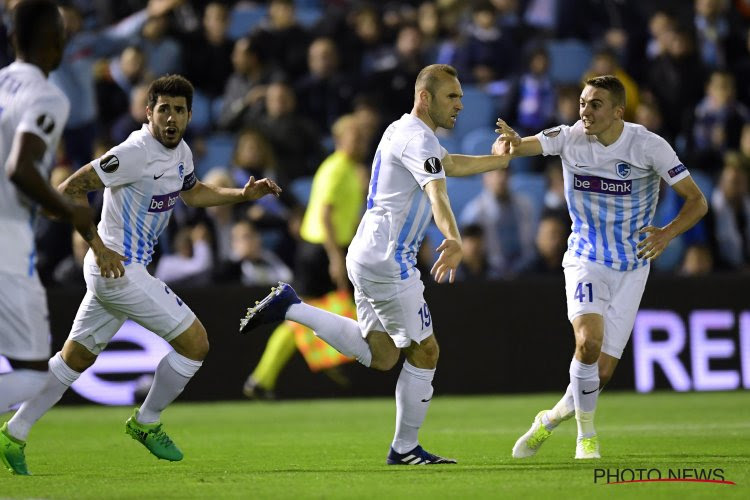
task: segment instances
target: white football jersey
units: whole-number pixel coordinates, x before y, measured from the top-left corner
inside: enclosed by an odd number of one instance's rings
[[[197,181],[190,149],[183,139],[175,149],[166,148],[151,135],[148,125],[144,124],[141,129],[132,133],[124,142],[108,151],[102,158],[92,161],[92,165],[106,187],[105,191],[102,216],[98,229],[101,238],[106,246],[127,258],[125,266],[134,262],[146,265],[150,262],[159,236],[167,226],[171,212],[177,202],[181,191],[191,189]]]
[[[379,144],[373,161],[366,210],[348,250],[347,260],[359,273],[374,280],[404,280],[417,272],[415,268],[418,250],[432,217],[431,203],[423,187],[431,181],[445,178],[441,160],[448,152],[441,146],[433,131],[420,119],[408,113],[387,128]]]
[[[559,155],[562,160],[566,199],[572,223],[572,232],[568,240],[568,252],[578,258],[600,263],[610,268],[622,271],[635,269],[648,264],[647,260],[637,258],[637,243],[646,238],[647,234],[639,234],[639,230],[652,223],[658,199],[660,178],[672,185],[690,174],[667,141],[640,125],[626,122],[619,138],[609,146],[602,145],[594,136],[586,135],[581,120],[571,126],[561,126],[545,130],[536,135],[541,143],[544,155]]]
[[[68,99],[60,90],[47,80],[42,71],[35,65],[17,61],[0,70],[0,233],[2,237],[0,248],[0,271],[13,274],[33,275],[35,271],[35,253],[33,228],[36,211],[35,203],[22,194],[8,178],[6,167],[15,136],[22,133],[31,133],[41,138],[47,147],[43,161],[37,166],[44,178],[48,176],[61,134],[65,126],[70,108]]]

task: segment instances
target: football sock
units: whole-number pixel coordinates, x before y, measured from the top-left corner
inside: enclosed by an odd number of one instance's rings
[[[73,370],[63,361],[60,351],[49,360],[49,368],[44,386],[37,394],[22,404],[19,410],[8,422],[8,430],[11,436],[22,441],[26,440],[31,428],[51,407],[55,405],[70,386],[81,374]]]
[[[571,384],[569,384],[564,395],[553,408],[545,413],[542,418],[542,423],[548,431],[551,431],[564,421],[575,415],[575,406]]]
[[[296,344],[293,330],[289,323],[285,322],[278,326],[271,335],[267,343],[266,347],[258,364],[251,375],[262,389],[273,390],[279,374],[296,350]]]
[[[159,421],[161,413],[183,390],[185,386],[202,365],[202,361],[192,360],[174,351],[170,351],[159,363],[156,370],[153,384],[143,404],[137,412],[136,419],[140,424],[147,424]]]
[[[24,369],[19,369],[6,373],[0,374],[0,414],[10,411],[13,406],[30,398],[35,395],[44,387],[47,377],[47,372],[43,371]]]
[[[424,420],[432,398],[433,390],[431,383],[435,373],[435,369],[421,369],[415,367],[405,360],[396,385],[396,429],[392,447],[397,453],[405,453],[416,447],[418,443],[418,432]]]
[[[575,406],[576,419],[578,426],[578,438],[594,436],[596,434],[593,422],[599,391],[599,384],[598,363],[589,364],[585,364],[573,358],[570,367],[570,376]]]
[[[369,367],[373,358],[368,344],[362,337],[359,327],[356,321],[301,302],[290,306],[286,313],[286,318],[304,325],[312,329],[315,334],[341,353],[355,358],[362,364]]]

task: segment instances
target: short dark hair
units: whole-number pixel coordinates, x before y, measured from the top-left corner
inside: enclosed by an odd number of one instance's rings
[[[618,78],[612,75],[604,75],[591,78],[585,81],[585,85],[607,90],[609,92],[615,105],[623,106],[624,107],[626,103],[626,95],[624,86]]]
[[[415,92],[425,89],[432,95],[434,96],[438,83],[440,74],[446,74],[458,79],[458,71],[452,66],[445,64],[433,64],[425,67],[421,70],[416,79],[415,86]]]
[[[193,85],[184,76],[173,74],[171,75],[166,75],[155,80],[150,85],[148,91],[148,106],[153,111],[159,96],[185,97],[188,111],[192,111],[192,104],[194,89]]]
[[[22,53],[26,53],[33,49],[35,44],[39,43],[43,39],[39,36],[41,31],[48,30],[55,27],[55,23],[62,23],[56,2],[49,0],[23,0],[14,8],[13,15],[13,28],[17,45],[17,50]]]
[[[461,229],[461,236],[465,238],[472,238],[472,237],[480,239],[484,237],[484,230],[481,225],[474,223],[468,224]]]

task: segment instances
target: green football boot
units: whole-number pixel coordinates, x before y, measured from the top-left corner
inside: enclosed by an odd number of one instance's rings
[[[541,446],[551,435],[553,431],[548,431],[542,423],[542,418],[547,410],[543,410],[537,414],[529,430],[517,440],[512,450],[512,454],[513,458],[527,458],[535,455]]]
[[[8,433],[7,422],[0,427],[0,458],[5,466],[11,473],[19,475],[31,475],[27,468],[24,450],[27,443],[14,438]]]
[[[156,458],[172,461],[179,461],[183,459],[183,454],[180,450],[162,429],[162,424],[159,422],[148,424],[142,424],[136,421],[136,416],[139,412],[137,407],[132,415],[126,422],[126,433],[146,447]]]

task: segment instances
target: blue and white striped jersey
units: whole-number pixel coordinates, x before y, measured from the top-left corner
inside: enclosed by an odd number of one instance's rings
[[[572,232],[568,240],[568,253],[578,258],[594,261],[616,270],[625,271],[648,265],[648,261],[637,257],[637,243],[647,237],[638,231],[652,222],[658,199],[660,178],[672,185],[686,177],[689,173],[672,148],[665,140],[640,125],[626,122],[619,138],[612,145],[604,146],[593,136],[586,135],[581,120],[572,126],[561,126],[545,130],[536,135],[541,143],[544,155],[560,155],[563,167],[566,199],[572,223]]]
[[[377,281],[403,280],[418,272],[415,268],[418,250],[432,217],[431,203],[423,188],[429,181],[446,178],[440,161],[448,153],[440,145],[433,131],[420,119],[407,113],[387,128],[378,146],[373,162],[367,202],[367,208],[348,250],[347,259],[364,277]]]
[[[36,210],[36,205],[15,187],[8,177],[6,166],[15,139],[18,134],[31,133],[42,139],[46,145],[46,152],[42,162],[37,167],[44,178],[48,177],[60,137],[67,121],[70,108],[69,101],[62,92],[49,81],[38,67],[24,62],[17,61],[0,70],[0,232],[2,240],[0,247],[0,271],[11,274],[31,276],[35,273],[36,255],[33,232]]]
[[[102,158],[92,161],[92,165],[106,187],[101,221],[98,226],[100,236],[106,246],[127,258],[124,264],[128,265],[134,262],[146,265],[150,262],[159,236],[167,226],[169,218],[181,191],[191,189],[196,182],[191,151],[183,139],[175,149],[167,148],[153,137],[148,127],[145,123],[141,129],[132,133],[124,142],[108,151]]]

